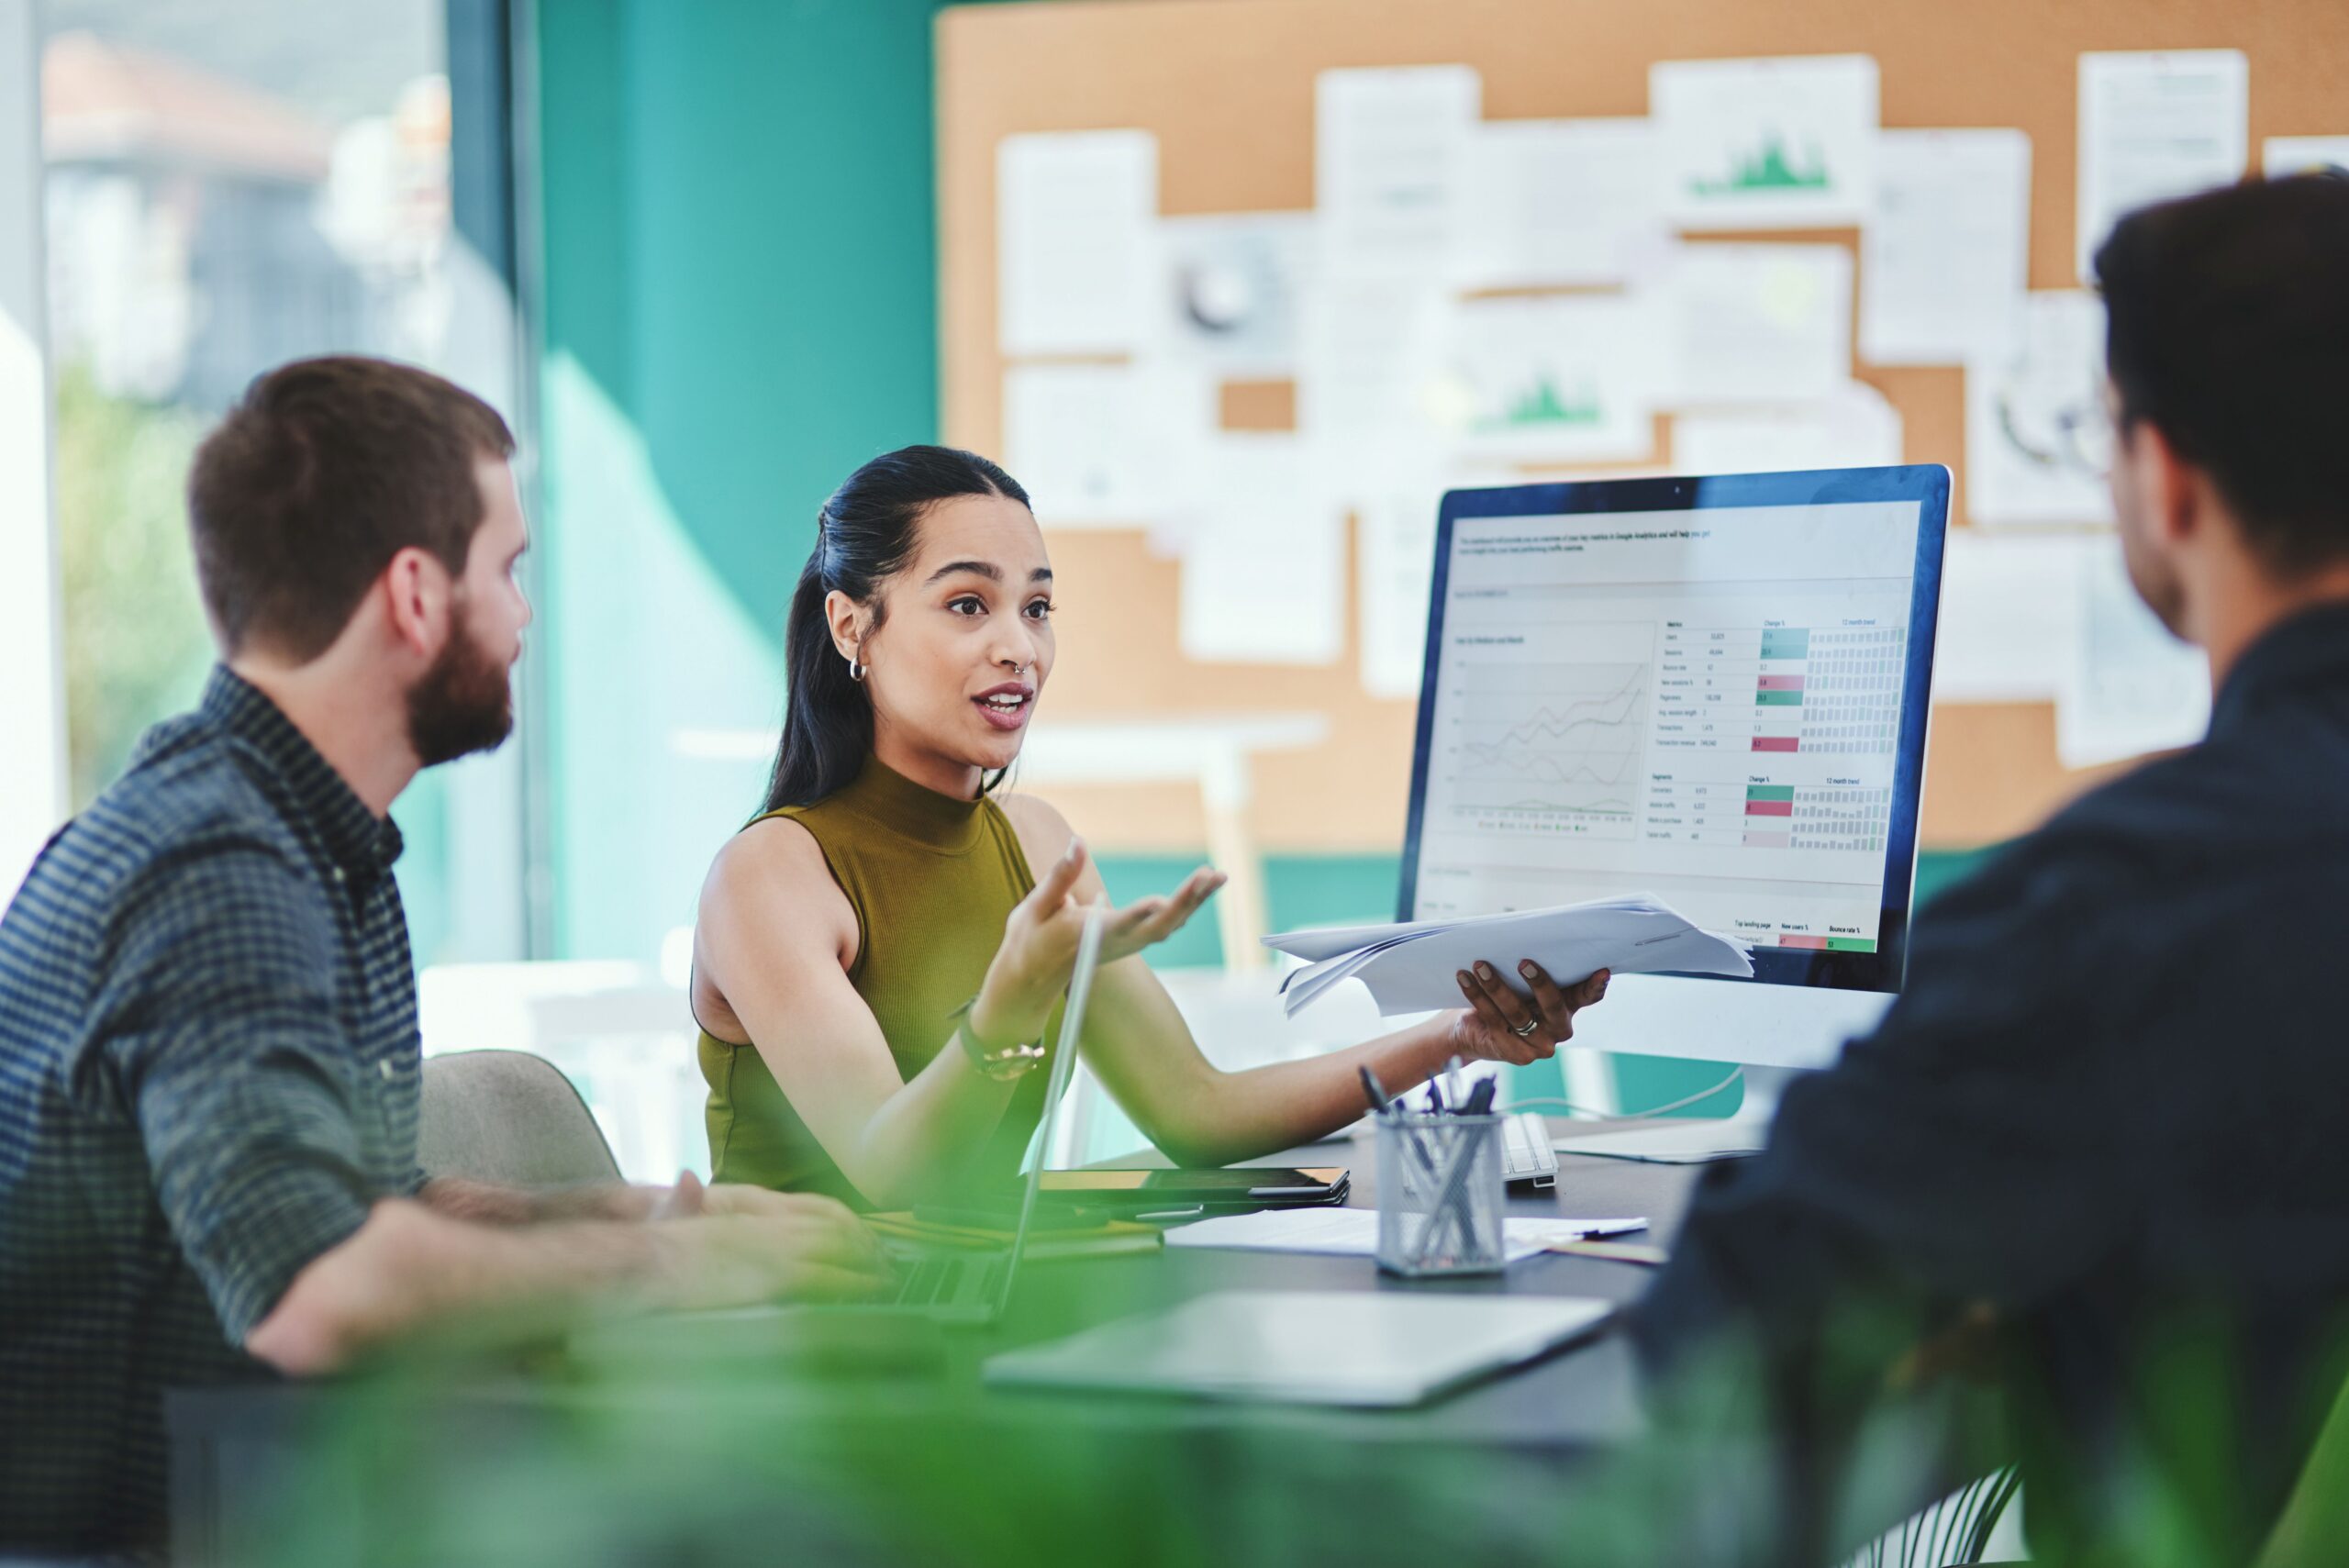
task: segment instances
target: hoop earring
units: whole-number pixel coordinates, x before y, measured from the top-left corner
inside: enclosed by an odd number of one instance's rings
[[[852,683],[862,684],[864,680],[868,667],[852,658],[849,662],[849,677]]]

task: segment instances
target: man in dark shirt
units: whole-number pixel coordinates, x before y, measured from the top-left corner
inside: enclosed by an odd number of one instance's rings
[[[618,1292],[635,1302],[713,1305],[866,1288],[876,1273],[869,1240],[838,1205],[743,1189],[600,1189],[547,1199],[420,1173],[417,1166],[419,1057],[411,957],[393,867],[401,840],[386,811],[420,768],[498,743],[511,726],[508,676],[529,611],[512,573],[527,541],[499,416],[451,384],[411,368],[346,358],[294,363],[259,380],[197,453],[188,497],[201,588],[223,655],[196,711],[151,730],[125,774],[48,844],[0,924],[0,1551],[85,1551],[153,1544],[163,1527],[161,1389],[279,1371],[321,1371],[375,1341],[452,1312]]]
[[[2349,1074],[2341,988],[2349,871],[2349,181],[2306,177],[2232,187],[2140,212],[2122,221],[2096,262],[2108,312],[2112,489],[2131,579],[2169,628],[2209,651],[2217,697],[2207,741],[2087,795],[1933,906],[1920,924],[1905,992],[1878,1031],[1786,1095],[1765,1155],[1708,1171],[1672,1261],[1633,1318],[1635,1341],[1666,1368],[1721,1355],[1764,1370],[1768,1423],[1791,1442],[1786,1490],[1849,1477],[1854,1417],[1904,1352],[1972,1325],[1994,1352],[2023,1462],[2034,1558],[2243,1561],[2273,1519],[2341,1383],[2338,1333],[2349,1297]],[[1812,1537],[1789,1555],[1820,1562],[1838,1543]]]

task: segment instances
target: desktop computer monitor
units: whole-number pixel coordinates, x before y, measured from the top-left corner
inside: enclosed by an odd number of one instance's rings
[[[1442,501],[1401,883],[1400,917],[1406,921],[1543,907],[1610,895],[1651,892],[1699,926],[1752,942],[1751,978],[1623,974],[1575,1023],[1575,1046],[1774,1067],[1823,1067],[1879,1018],[1902,982],[1950,476],[1944,467],[1921,465],[1694,478],[1650,478],[1453,490]]]

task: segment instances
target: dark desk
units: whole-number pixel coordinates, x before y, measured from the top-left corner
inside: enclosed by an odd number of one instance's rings
[[[1403,1290],[1580,1296],[1628,1302],[1652,1274],[1635,1265],[1551,1254],[1524,1261],[1499,1276],[1436,1283],[1387,1280],[1368,1259],[1171,1248],[1162,1252],[1024,1268],[1005,1322],[928,1338],[892,1364],[810,1378],[735,1366],[583,1382],[553,1367],[528,1373],[503,1364],[389,1396],[368,1381],[181,1392],[170,1397],[175,1561],[187,1565],[283,1560],[293,1539],[306,1567],[381,1559],[384,1533],[417,1529],[417,1509],[460,1508],[469,1481],[518,1466],[567,1498],[560,1512],[630,1517],[629,1484],[641,1466],[677,1462],[686,1481],[745,1463],[744,1446],[761,1451],[743,1485],[769,1491],[803,1482],[837,1496],[837,1477],[812,1482],[799,1454],[779,1470],[758,1471],[792,1435],[818,1432],[841,1467],[901,1460],[941,1431],[949,1464],[983,1472],[1010,1454],[1034,1457],[1017,1473],[1044,1487],[1110,1455],[1122,1456],[1116,1482],[1188,1470],[1222,1503],[1259,1484],[1313,1518],[1316,1475],[1365,1483],[1407,1463],[1418,1474],[1440,1454],[1482,1470],[1541,1463],[1636,1432],[1641,1423],[1634,1371],[1625,1345],[1609,1333],[1417,1410],[1374,1413],[981,1388],[979,1363],[996,1351],[1219,1289]],[[1670,1243],[1697,1170],[1563,1156],[1555,1193],[1512,1189],[1510,1214],[1650,1218],[1649,1240]],[[583,1432],[645,1446],[616,1482],[608,1465],[582,1467],[595,1484],[565,1491],[536,1462]],[[1345,1164],[1355,1173],[1351,1204],[1375,1207],[1367,1142],[1296,1150],[1265,1163]],[[1138,1484],[1119,1519],[1189,1488]],[[1197,1515],[1174,1515],[1165,1529],[1190,1529]],[[421,1498],[398,1478],[424,1475]],[[677,1457],[708,1445],[698,1465]]]

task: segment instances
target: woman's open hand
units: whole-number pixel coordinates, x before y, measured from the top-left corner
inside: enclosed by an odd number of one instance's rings
[[[1007,918],[1005,936],[972,1011],[971,1028],[983,1043],[994,1047],[1035,1040],[1043,1033],[1052,1007],[1069,982],[1085,914],[1074,895],[1087,858],[1083,840],[1072,838],[1069,846]],[[1176,933],[1227,878],[1204,865],[1195,870],[1173,895],[1146,897],[1109,911],[1104,924],[1099,962],[1105,965],[1138,952]]]
[[[1455,976],[1471,1007],[1453,1017],[1453,1040],[1458,1055],[1470,1059],[1485,1059],[1521,1065],[1552,1057],[1557,1046],[1572,1039],[1575,1012],[1603,998],[1610,973],[1602,969],[1572,987],[1560,987],[1537,962],[1526,959],[1517,965],[1531,994],[1531,1002],[1516,994],[1491,962],[1482,962]]]

